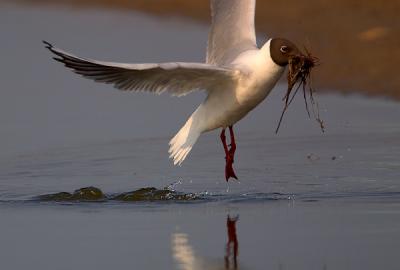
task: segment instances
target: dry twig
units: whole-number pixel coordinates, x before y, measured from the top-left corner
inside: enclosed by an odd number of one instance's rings
[[[299,89],[302,89],[303,93],[303,97],[305,102],[305,106],[308,116],[311,117],[308,103],[307,98],[307,91],[309,98],[311,104],[312,112],[315,119],[319,124],[323,133],[324,131],[324,124],[320,117],[318,104],[315,100],[313,94],[315,90],[311,87],[311,69],[318,65],[318,58],[311,55],[307,49],[305,49],[307,55],[296,55],[289,58],[288,69],[288,74],[287,78],[288,82],[288,88],[283,100],[285,103],[278,125],[275,132],[278,133],[284,115],[290,104],[291,104]],[[293,90],[296,84],[298,84],[293,93]]]

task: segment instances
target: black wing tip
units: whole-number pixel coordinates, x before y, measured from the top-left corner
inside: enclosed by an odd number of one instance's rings
[[[52,57],[52,59],[56,61],[61,63],[66,64],[64,60],[64,59],[56,57]]]
[[[53,57],[53,59],[60,62],[65,63],[63,62],[64,58],[62,54],[63,53],[58,52],[56,48],[50,43],[44,40],[42,40],[43,44],[45,44],[45,48],[49,50],[51,52],[57,56],[58,57]]]
[[[52,49],[53,47],[54,46],[50,43],[44,40],[42,40],[43,44],[45,44],[45,47],[48,49]]]

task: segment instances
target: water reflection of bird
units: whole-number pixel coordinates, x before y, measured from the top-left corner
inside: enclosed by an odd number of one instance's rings
[[[236,147],[233,129],[233,125],[265,99],[283,73],[285,67],[288,63],[290,57],[301,54],[296,46],[288,40],[276,38],[268,40],[262,47],[257,48],[254,25],[255,5],[256,0],[211,0],[212,22],[208,42],[206,63],[184,63],[180,62],[158,63],[127,64],[97,61],[78,57],[63,51],[46,42],[46,47],[58,57],[54,59],[63,63],[77,73],[96,81],[112,84],[118,89],[126,91],[146,91],[159,94],[165,92],[178,96],[183,96],[195,90],[206,90],[208,95],[204,102],[197,108],[177,134],[171,139],[169,153],[175,164],[181,164],[189,153],[200,135],[205,132],[219,128],[223,129],[220,136],[224,148],[226,161],[225,170],[225,177],[228,182],[229,177],[237,178],[233,168],[234,156]],[[225,131],[229,127],[230,139],[230,145],[226,143]]]
[[[237,269],[237,260],[239,248],[239,245],[236,232],[236,223],[238,220],[238,216],[233,218],[231,218],[228,214],[227,220],[227,224],[228,242],[226,246],[225,265],[225,269],[231,269],[231,261],[233,261],[233,269]]]
[[[172,236],[172,244],[173,256],[180,268],[180,269],[185,270],[190,270],[201,269],[199,263],[194,254],[193,248],[190,245],[188,239],[188,235],[183,233],[174,233]]]
[[[224,270],[239,269],[237,260],[238,252],[238,241],[236,233],[236,223],[239,217],[232,218],[228,215],[226,222],[226,226],[228,237],[228,241],[226,247],[223,265],[217,261],[199,257],[195,255],[193,248],[190,244],[188,239],[188,235],[184,233],[173,233],[171,241],[173,256],[178,265],[181,270],[194,270],[207,269],[211,270],[224,269]]]

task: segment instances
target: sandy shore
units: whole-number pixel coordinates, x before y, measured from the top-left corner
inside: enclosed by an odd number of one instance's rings
[[[400,76],[396,76],[398,64],[400,60],[400,22],[398,18],[400,11],[400,1],[389,1],[381,2],[372,0],[358,1],[339,0],[335,1],[319,0],[311,0],[306,3],[294,0],[283,1],[258,1],[257,5],[256,24],[257,30],[270,36],[280,36],[289,38],[299,44],[304,44],[315,55],[321,59],[322,65],[315,71],[314,80],[317,87],[322,90],[333,90],[348,93],[355,91],[370,95],[385,96],[400,99]],[[39,1],[21,0],[19,2],[35,4],[39,2],[49,4],[64,4],[88,8],[95,7],[138,10],[162,16],[178,16],[187,17],[207,23],[210,17],[208,1],[200,0],[138,0],[134,1],[120,0],[63,0],[53,1],[43,0]]]

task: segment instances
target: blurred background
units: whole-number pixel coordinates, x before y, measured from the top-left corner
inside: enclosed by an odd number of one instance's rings
[[[373,0],[357,1],[339,0],[335,1],[323,0],[311,0],[307,1],[287,0],[274,1],[258,0],[256,14],[256,26],[260,39],[259,44],[265,41],[267,37],[285,37],[305,46],[316,56],[320,58],[322,64],[315,73],[315,84],[323,91],[334,89],[343,93],[360,92],[364,94],[391,97],[400,100],[400,76],[397,76],[400,57],[400,1],[391,0],[383,2]],[[127,12],[131,10],[140,11],[168,18],[177,17],[195,20],[207,25],[210,21],[209,2],[204,0],[136,0],[132,1],[120,0],[19,0],[4,1],[8,2],[33,5],[62,5],[66,7],[81,9],[113,9]]]

